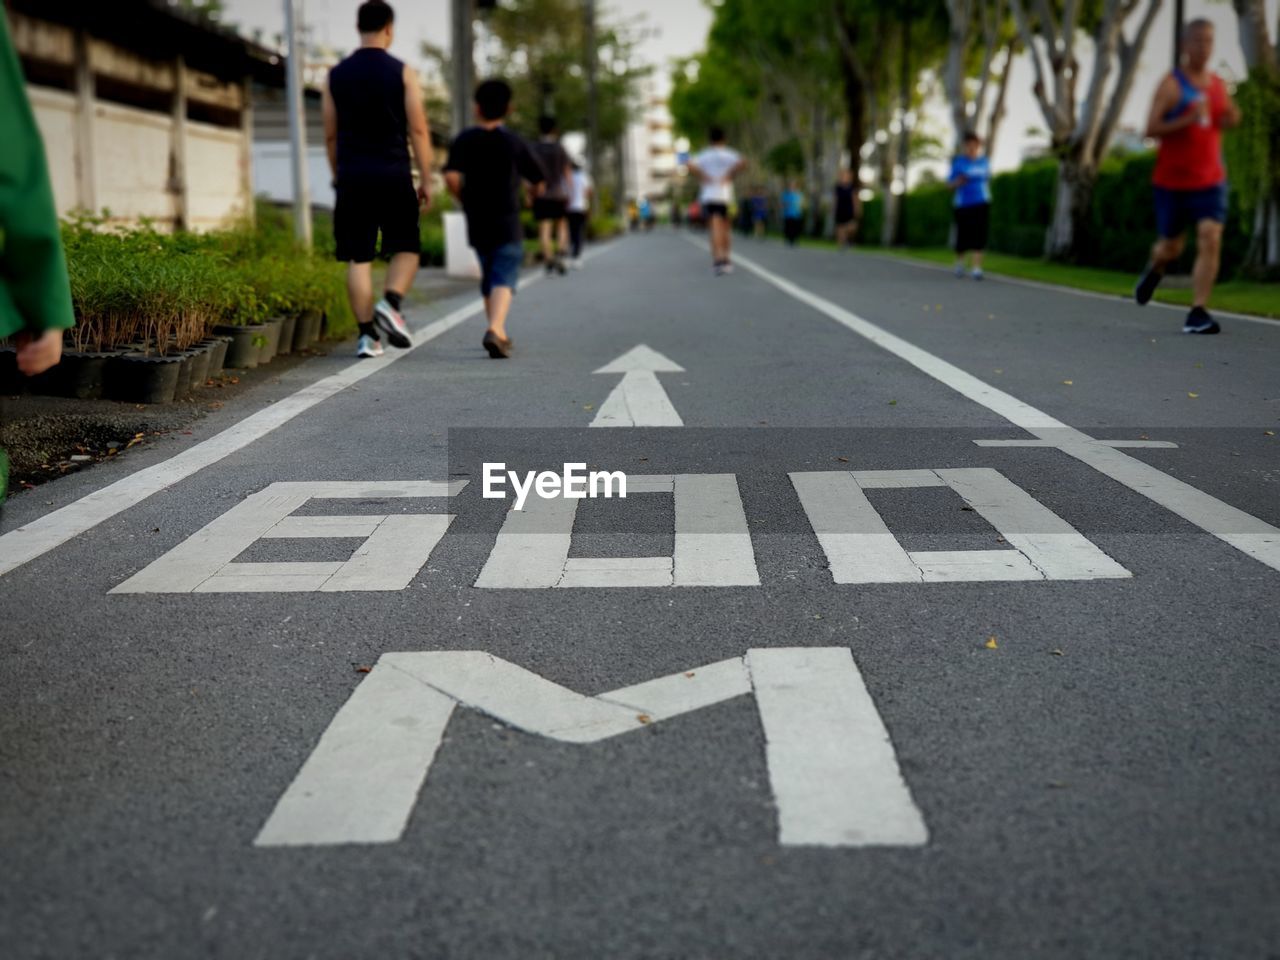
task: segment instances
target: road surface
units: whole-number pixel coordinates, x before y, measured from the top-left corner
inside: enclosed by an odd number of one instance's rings
[[[473,293],[413,308],[417,346],[372,362],[336,355],[305,364],[181,435],[14,498],[0,535],[0,952],[7,958],[793,958],[1264,957],[1280,955],[1280,698],[1280,379],[1280,325],[1227,319],[1219,338],[1182,337],[1178,313],[879,259],[742,242],[737,272],[717,279],[695,237],[660,231],[599,247],[582,272],[525,285],[512,312],[513,360],[487,359]],[[625,473],[628,497],[528,495],[517,512],[509,471],[565,473]]]

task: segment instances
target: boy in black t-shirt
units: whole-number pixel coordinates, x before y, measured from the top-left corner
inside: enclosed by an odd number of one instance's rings
[[[474,96],[479,124],[460,133],[451,146],[444,179],[452,195],[460,200],[466,214],[469,242],[478,255],[482,271],[481,289],[489,325],[482,341],[491,358],[509,358],[513,345],[504,328],[523,259],[520,190],[521,179],[530,183],[539,194],[547,176],[527,142],[503,126],[503,120],[510,113],[512,90],[503,80],[489,80],[479,85]]]

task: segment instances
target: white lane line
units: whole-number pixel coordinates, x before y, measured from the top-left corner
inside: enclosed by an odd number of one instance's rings
[[[1134,440],[1095,440],[1091,442],[1102,446],[1120,449],[1125,448],[1144,449],[1179,449],[1178,444],[1166,441]],[[1040,440],[1018,439],[979,439],[972,442],[981,447],[1040,448],[1057,448],[1059,444]]]
[[[677,427],[683,426],[683,422],[657,377],[658,372],[684,372],[684,368],[642,343],[597,370],[595,374],[623,374],[623,380],[610,392],[589,427],[639,427],[644,426]]]
[[[847,648],[785,648],[761,650],[590,697],[482,651],[387,652],[342,707],[281,797],[254,843],[261,846],[394,842],[403,834],[435,757],[455,705],[471,708],[527,733],[570,744],[595,743],[755,692],[766,743],[765,756],[778,811],[779,843],[823,846],[920,845],[927,842],[927,830],[898,766],[891,741]]]
[[[1101,300],[1114,304],[1133,303],[1128,296],[1108,294],[1048,283],[1013,277],[1008,275],[987,273],[986,278],[1000,283],[1057,293],[1064,293],[1087,298]],[[912,259],[904,257],[900,258],[871,252],[860,252],[859,255],[885,262],[900,264],[949,275],[954,275],[952,267]],[[1280,326],[1280,319],[1257,316],[1215,309],[1212,314],[1216,317],[1274,326]],[[1152,300],[1147,306],[1183,313],[1188,309],[1184,306]]]
[[[969,399],[999,415],[1024,430],[1163,507],[1273,569],[1280,570],[1280,529],[1228,504],[1117,449],[1099,443],[1087,435],[932,354],[742,256],[734,256],[737,263],[785,293],[896,356]]]
[[[859,846],[880,845],[924,845],[928,839],[927,828],[900,771],[890,738],[847,647],[807,649],[751,649],[746,658],[765,735],[768,772],[778,810],[779,840],[782,845]]]
[[[413,344],[408,350],[389,350],[382,358],[360,359],[335,374],[307,386],[171,458],[128,475],[76,501],[0,536],[0,577],[9,572],[256,441],[316,405],[368,377],[483,312],[483,303],[473,303],[413,331]],[[613,247],[609,245],[588,251],[585,260]],[[526,287],[541,280],[541,274],[520,281]]]

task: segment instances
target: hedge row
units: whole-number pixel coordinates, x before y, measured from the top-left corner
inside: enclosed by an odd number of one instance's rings
[[[77,325],[68,333],[76,350],[111,351],[128,344],[143,344],[155,354],[184,349],[202,339],[217,324],[248,325],[272,318],[314,311],[328,313],[333,332],[355,326],[347,303],[343,267],[331,259],[331,239],[322,228],[314,255],[295,245],[286,217],[269,206],[259,205],[255,224],[201,234],[161,234],[149,225],[122,231],[105,231],[100,221],[86,217],[64,226],[63,234]]]
[[[1109,159],[1100,172],[1093,197],[1090,235],[1081,247],[1080,262],[1085,265],[1137,272],[1145,265],[1154,236],[1155,218],[1151,178],[1155,154],[1142,153]],[[1057,174],[1055,161],[1038,159],[1015,171],[998,174],[991,181],[992,198],[989,250],[1034,258],[1043,255],[1045,234],[1052,217]],[[910,246],[937,247],[949,244],[953,214],[951,192],[945,185],[929,184],[914,189],[906,198],[906,243]],[[1234,275],[1243,261],[1249,242],[1248,223],[1232,195],[1224,237],[1222,277]],[[875,245],[879,241],[883,212],[881,197],[866,202],[860,242]],[[1182,267],[1189,269],[1194,249],[1187,250]]]

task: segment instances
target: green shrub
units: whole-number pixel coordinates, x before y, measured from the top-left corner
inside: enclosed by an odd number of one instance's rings
[[[246,221],[225,230],[201,234],[161,234],[148,224],[121,231],[105,231],[102,219],[80,217],[65,224],[63,232],[77,326],[69,334],[76,349],[111,350],[131,344],[159,354],[186,348],[206,336],[215,324],[250,324],[275,316],[314,311],[329,312],[331,332],[343,332],[355,326],[346,300],[344,267],[319,250],[309,253],[296,246],[287,213],[260,203],[253,224]]]
[[[607,214],[600,214],[590,218],[587,223],[587,237],[591,240],[601,240],[618,236],[624,232],[623,223],[618,217]]]
[[[1032,160],[1016,171],[997,174],[991,181],[992,205],[989,249],[1020,256],[1039,257],[1044,253],[1045,234],[1052,215],[1057,174],[1056,161],[1050,159]]]
[[[903,208],[905,212],[905,239],[908,246],[938,246],[947,244],[953,220],[953,193],[946,185],[932,184],[919,187],[908,195]]]
[[[1156,232],[1151,176],[1155,158],[1151,151],[1110,158],[1100,170],[1094,192],[1089,232],[1081,246],[1079,262],[1083,265],[1139,272],[1145,264]],[[989,250],[1032,258],[1043,256],[1045,235],[1052,218],[1057,184],[1057,163],[1051,158],[1030,161],[1017,170],[995,175],[991,182],[992,201]],[[906,205],[906,241],[909,246],[942,246],[948,242],[952,215],[949,190],[938,184],[920,186],[909,194]],[[1243,263],[1249,242],[1247,218],[1234,194],[1230,195],[1224,236],[1222,278],[1232,277]],[[883,214],[881,196],[865,203],[859,243],[878,245]],[[1182,261],[1175,269],[1188,270],[1194,257],[1193,236]]]

